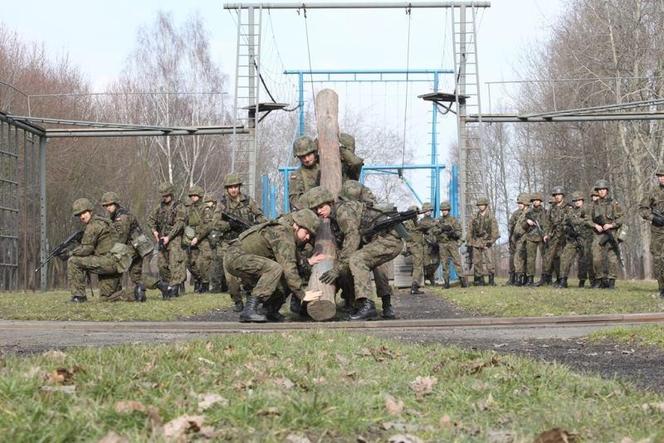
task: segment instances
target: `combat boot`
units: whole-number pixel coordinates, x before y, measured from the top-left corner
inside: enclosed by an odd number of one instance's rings
[[[536,285],[534,281],[534,276],[530,275],[532,276],[527,276],[527,281],[525,285],[526,286],[531,287],[535,287]]]
[[[514,286],[520,287],[524,285],[525,283],[525,275],[521,273],[517,273],[515,279]]]
[[[584,288],[585,286],[585,281],[584,279],[580,279],[579,282],[578,287],[580,288]]]
[[[463,288],[467,288],[468,286],[467,280],[466,277],[461,276],[459,277],[460,285]]]
[[[555,288],[560,288],[561,286],[561,282],[562,278],[560,277],[558,277],[552,285]]]
[[[200,291],[201,282],[198,280],[194,280],[194,287],[193,292],[195,293],[199,293]]]
[[[474,276],[473,285],[475,286],[479,286],[481,285],[480,281],[480,277],[478,276]]]
[[[233,307],[233,311],[238,313],[243,311],[244,307],[244,302],[243,304],[242,296],[238,296],[237,298],[233,298],[234,305]]]
[[[414,295],[423,294],[424,292],[420,290],[419,285],[417,282],[412,282],[410,292],[411,295]]]
[[[505,286],[511,286],[515,285],[516,280],[515,275],[517,275],[513,272],[509,272],[509,277],[506,283],[505,282]]]
[[[263,304],[264,311],[266,319],[271,322],[280,322],[284,321],[285,317],[279,311],[283,304],[283,300],[279,297],[275,298],[273,297],[267,302]]]
[[[160,281],[157,282],[156,286],[161,292],[162,297],[164,300],[170,298],[170,292],[169,290],[170,288],[168,284],[160,280]]]
[[[478,286],[486,286],[486,282],[484,276],[480,276],[478,280]]]
[[[560,288],[568,288],[568,278],[566,277],[562,277],[557,287]]]
[[[257,297],[252,295],[248,297],[246,303],[242,312],[240,315],[240,322],[266,322],[267,320],[266,316],[258,313],[257,308],[259,301]]]
[[[390,319],[388,320],[394,319],[396,318],[391,301],[391,297],[390,295],[386,295],[381,297],[382,301],[382,317],[385,319]]]
[[[538,287],[540,287],[549,284],[551,281],[551,276],[548,274],[543,273],[541,276],[540,281],[535,285]]]
[[[82,303],[87,301],[87,298],[85,294],[82,294],[79,293],[75,294],[71,297],[70,302],[75,303]]]
[[[448,289],[450,288],[450,284],[449,277],[445,278],[444,279],[444,286],[443,284],[444,289]]]
[[[204,293],[208,293],[209,291],[209,283],[205,282],[201,282],[199,288],[199,293],[203,294]]]
[[[613,290],[615,290],[615,279],[608,279],[606,289]]]
[[[176,285],[172,286],[169,286],[168,289],[168,299],[173,298],[179,297],[179,291],[180,285]]]
[[[367,298],[362,299],[358,299],[359,307],[356,313],[350,316],[350,320],[369,320],[377,318],[377,313],[374,302]]]
[[[145,302],[146,300],[146,293],[145,286],[140,283],[134,286],[134,300],[138,302]]]
[[[495,275],[493,274],[489,274],[488,279],[488,285],[491,286],[496,286],[495,281]]]
[[[291,294],[290,299],[290,312],[297,315],[300,315],[302,311],[302,306],[301,302],[299,298],[293,294]]]
[[[659,294],[660,298],[664,298],[664,288],[662,289],[660,289]]]
[[[602,288],[602,280],[598,278],[597,278],[592,281],[591,289],[598,289]]]

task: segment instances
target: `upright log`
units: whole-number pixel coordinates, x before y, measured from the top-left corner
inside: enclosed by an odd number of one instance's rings
[[[338,100],[337,94],[332,89],[324,89],[317,94],[316,101],[316,106],[318,141],[318,147],[321,175],[321,185],[332,193],[335,197],[339,194],[342,184],[341,163],[339,151]],[[335,285],[322,284],[319,279],[322,274],[333,267],[336,254],[335,240],[331,230],[329,220],[323,220],[316,234],[315,249],[314,254],[324,254],[330,258],[317,264],[313,267],[304,301],[308,302],[307,311],[312,318],[317,321],[324,321],[332,319],[336,314],[336,304],[335,299],[336,289]]]

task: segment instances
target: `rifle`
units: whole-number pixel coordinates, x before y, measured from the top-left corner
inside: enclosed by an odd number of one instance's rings
[[[364,237],[371,237],[381,232],[394,227],[398,229],[398,225],[404,222],[404,221],[416,219],[421,212],[416,210],[407,210],[409,211],[387,213],[384,218],[375,221],[371,227],[361,230],[361,235]],[[405,233],[405,228],[401,227]],[[403,236],[402,232],[399,233]]]
[[[611,231],[602,230],[604,238],[599,241],[599,245],[603,246],[607,243],[609,243],[612,251],[615,253],[621,267],[622,269],[624,266],[618,242]],[[602,226],[607,223],[603,216],[599,215],[593,218],[593,222]]]
[[[526,219],[535,222],[534,226],[537,232],[544,242],[546,247],[546,243],[544,240],[545,235],[544,231],[539,222],[535,217],[534,217],[532,209],[526,213]]]
[[[223,219],[230,223],[232,230],[239,230],[243,231],[250,228],[252,224],[240,217],[234,215],[228,212],[222,210],[221,213],[222,219]]]
[[[457,240],[459,239],[458,235],[454,232],[454,228],[451,225],[447,224],[442,224],[439,229],[440,229],[441,233],[446,236],[450,239],[453,240]]]
[[[69,250],[71,246],[76,243],[80,243],[84,232],[85,231],[81,230],[75,232],[53,249],[43,262],[36,268],[34,272],[37,272],[53,259],[56,256],[62,260],[67,260],[67,257],[65,255]]]
[[[663,214],[659,211],[653,208],[651,210],[653,217],[652,224],[655,226],[660,227],[664,226],[664,214]]]

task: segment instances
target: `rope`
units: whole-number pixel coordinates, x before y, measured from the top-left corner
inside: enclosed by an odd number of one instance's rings
[[[406,10],[406,14],[408,15],[407,40],[406,69],[405,94],[404,119],[403,124],[403,136],[402,155],[402,159],[401,166],[403,167],[405,163],[406,138],[407,128],[408,103],[409,85],[410,42],[411,38],[411,25],[412,19],[411,8],[410,4]],[[399,175],[401,176],[403,170],[399,169]]]
[[[312,67],[311,56],[309,35],[308,28],[308,20],[306,7],[303,6],[302,10],[303,12],[307,48],[309,68],[311,83],[310,81],[311,87],[312,99],[313,107],[314,111],[315,123],[317,123],[317,113],[315,103],[315,94],[314,89]],[[298,8],[298,15],[300,14],[300,10]]]

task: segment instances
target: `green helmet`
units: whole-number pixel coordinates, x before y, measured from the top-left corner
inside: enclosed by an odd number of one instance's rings
[[[307,229],[311,234],[315,234],[320,224],[320,221],[318,217],[312,210],[308,209],[302,209],[297,211],[292,214],[293,220],[296,224],[303,228]]]
[[[74,201],[72,205],[72,210],[73,216],[77,216],[84,212],[89,211],[93,211],[93,206],[91,202],[86,198],[81,198]]]
[[[601,180],[597,180],[594,186],[595,191],[596,190],[603,189],[609,189],[609,185],[608,181],[604,179],[599,179]]]
[[[451,205],[449,201],[443,201],[442,203],[441,201],[440,207],[441,211],[446,210],[450,211],[451,209]]]
[[[172,184],[167,182],[162,182],[159,187],[159,191],[162,196],[171,195],[175,194],[174,193],[174,187]]]
[[[430,202],[426,202],[422,204],[422,211],[425,212],[429,211],[433,211],[433,207],[431,203]]]
[[[488,206],[489,205],[489,201],[487,197],[479,197],[477,201],[476,206],[484,205]]]
[[[584,200],[584,196],[583,196],[582,192],[576,191],[572,193],[572,201]]]
[[[314,141],[311,137],[306,136],[302,136],[293,141],[293,156],[298,157],[303,156],[316,151],[318,149]]]
[[[120,200],[118,194],[114,192],[107,192],[102,195],[101,202],[101,206],[105,206],[113,204],[117,204]]]
[[[418,207],[416,205],[412,205],[408,207],[408,211],[418,211]]]
[[[557,186],[553,188],[551,193],[552,197],[554,195],[560,194],[565,195],[565,191],[563,187],[559,186]]]
[[[355,139],[352,135],[345,133],[340,133],[339,137],[339,141],[340,145],[350,150],[351,152],[355,152]]]
[[[326,203],[333,203],[335,199],[332,193],[326,189],[320,186],[318,186],[313,188],[306,192],[306,204],[310,209],[314,209]]]
[[[591,197],[596,196],[598,197],[599,195],[596,189],[592,188],[594,189],[591,189],[590,194]]]
[[[342,188],[340,194],[340,195],[350,200],[360,201],[362,197],[363,185],[359,181],[351,180],[347,180],[342,184]]]
[[[655,175],[658,176],[664,176],[664,166],[659,166],[655,171]]]
[[[236,173],[231,173],[227,175],[226,176],[224,180],[224,187],[236,186],[237,185],[242,185],[242,182],[239,175]]]
[[[535,192],[530,195],[530,200],[531,202],[537,200],[543,202],[544,200],[543,194],[540,192]]]
[[[204,203],[208,203],[211,202],[217,204],[217,200],[216,197],[211,194],[206,194],[204,197]]]
[[[556,202],[554,197],[552,196],[551,195],[548,201],[549,204],[554,204]]]
[[[528,205],[530,204],[530,195],[526,193],[520,193],[518,196],[516,201],[521,204]]]
[[[201,198],[203,198],[205,193],[202,187],[197,185],[193,185],[189,190],[188,192],[188,196],[197,196]]]

